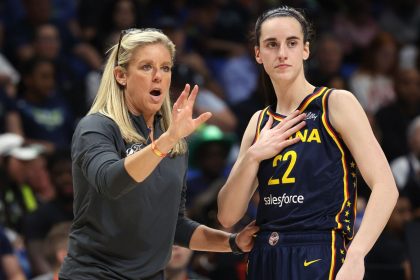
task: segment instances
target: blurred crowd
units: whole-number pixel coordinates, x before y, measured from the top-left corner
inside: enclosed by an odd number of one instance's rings
[[[216,217],[217,194],[226,179],[237,153],[240,140],[251,115],[267,104],[261,83],[259,66],[255,62],[249,33],[257,16],[266,9],[283,4],[303,9],[316,30],[315,40],[311,44],[311,56],[305,67],[308,79],[313,85],[349,89],[359,100],[390,163],[400,194],[397,205],[383,233],[366,260],[366,279],[420,279],[420,232],[420,0],[356,0],[348,1],[314,0],[277,1],[271,0],[82,0],[2,0],[0,7],[0,279],[53,279],[66,253],[68,232],[73,217],[70,145],[73,130],[79,119],[84,116],[96,95],[107,50],[118,41],[121,30],[134,27],[154,27],[163,30],[176,44],[177,51],[172,76],[171,94],[175,100],[186,83],[198,84],[200,89],[195,108],[196,115],[209,110],[214,116],[188,140],[190,151],[190,165],[188,175],[187,209],[189,217],[213,227],[222,228]],[[167,268],[167,279],[196,279],[245,280],[246,255],[194,252],[174,245],[172,257]],[[370,191],[359,174],[358,225],[361,220]],[[256,193],[244,218],[233,228],[223,230],[236,231],[255,218],[258,201]]]

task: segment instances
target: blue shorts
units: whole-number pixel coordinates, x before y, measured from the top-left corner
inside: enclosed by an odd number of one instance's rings
[[[247,273],[247,280],[314,280],[330,280],[334,279],[345,258],[346,253],[345,242],[341,234],[331,230],[331,232],[280,233],[274,232],[261,232],[256,236],[254,247],[249,255]]]

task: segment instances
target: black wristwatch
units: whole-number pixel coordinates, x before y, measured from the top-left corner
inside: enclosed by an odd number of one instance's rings
[[[229,237],[229,244],[233,254],[237,255],[244,254],[244,253],[238,245],[237,246],[236,239],[237,233],[232,233]]]

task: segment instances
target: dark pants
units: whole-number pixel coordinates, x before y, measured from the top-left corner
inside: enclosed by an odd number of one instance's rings
[[[286,233],[268,232],[262,232],[257,235],[253,249],[250,253],[249,258],[247,280],[283,280],[306,279],[317,280],[334,279],[345,258],[346,252],[344,241],[342,235],[333,231],[331,232]]]

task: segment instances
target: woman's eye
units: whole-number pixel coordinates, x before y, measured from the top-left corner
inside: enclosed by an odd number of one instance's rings
[[[162,69],[164,72],[170,72],[171,71],[171,67],[169,66],[163,66]]]
[[[146,64],[142,66],[141,69],[147,71],[152,69],[152,66],[150,64]]]
[[[269,42],[267,45],[268,48],[273,48],[277,47],[277,43],[275,42]]]

